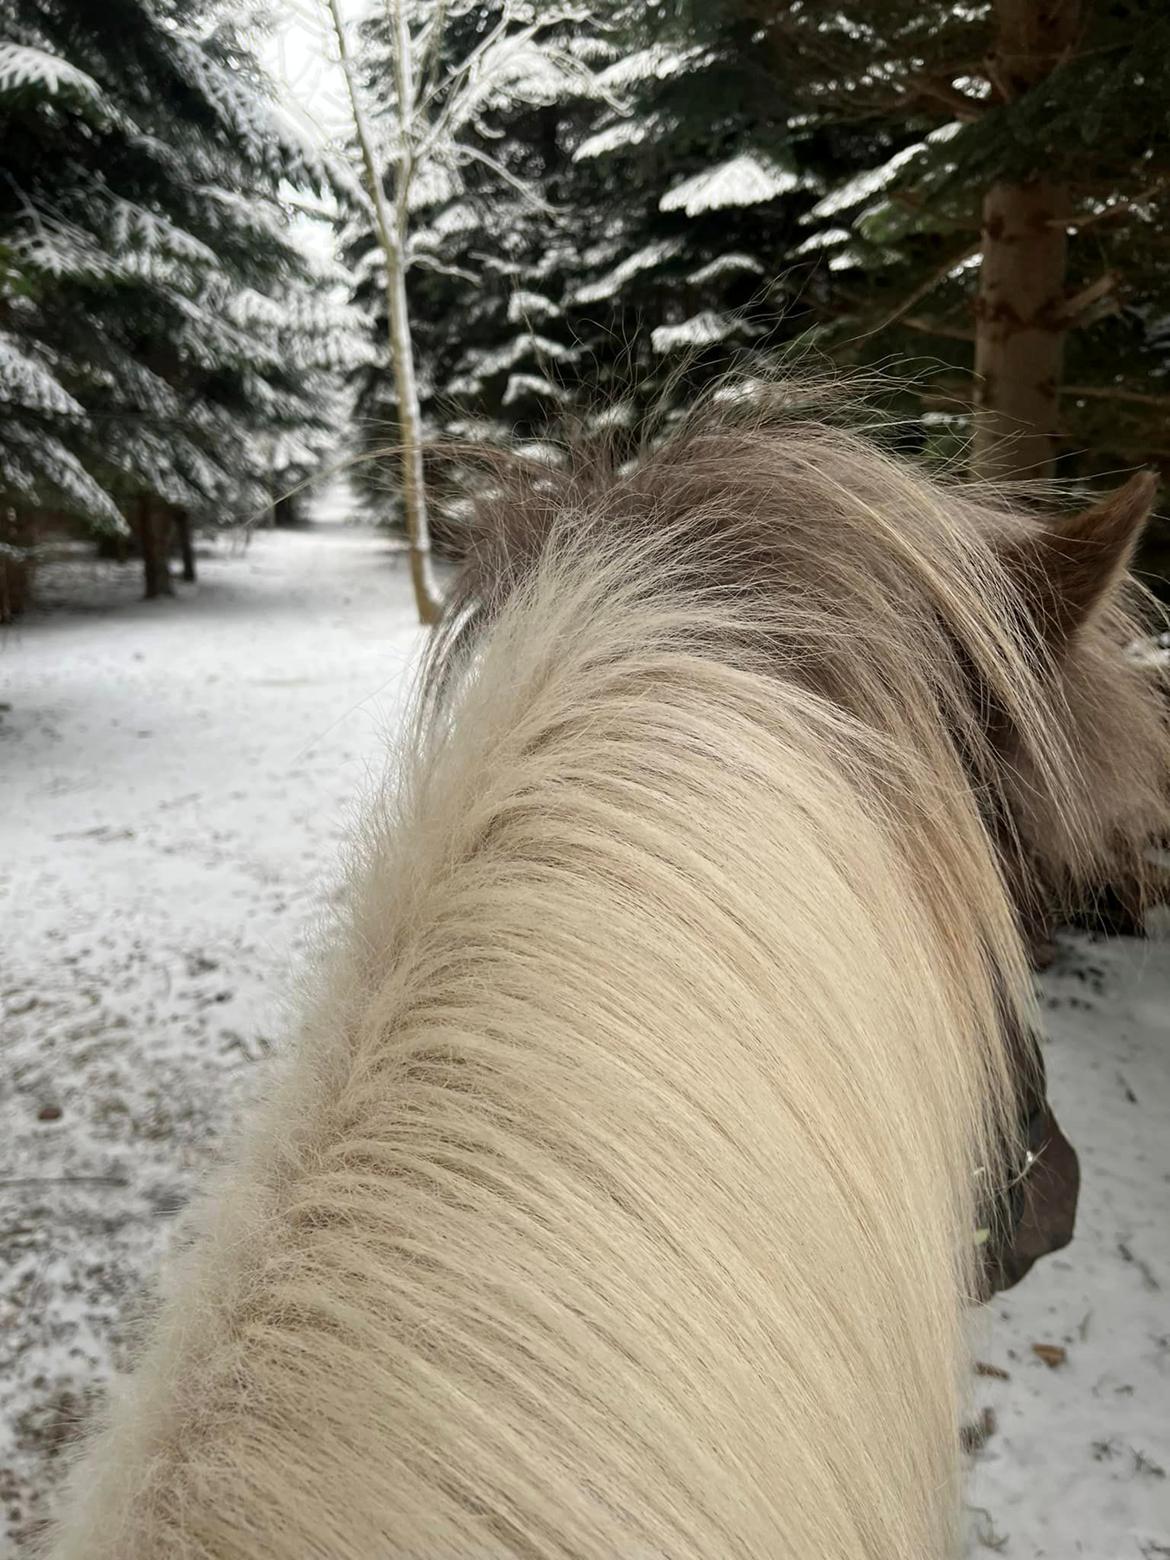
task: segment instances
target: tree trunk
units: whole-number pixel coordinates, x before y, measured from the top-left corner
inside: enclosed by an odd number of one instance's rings
[[[132,539],[127,531],[114,534],[103,534],[96,539],[95,552],[99,559],[111,561],[124,565],[128,562],[131,555]]]
[[[405,281],[409,218],[409,198],[414,168],[413,122],[416,98],[411,38],[403,0],[390,0],[388,11],[395,32],[394,63],[398,108],[395,217],[393,235],[388,229],[384,204],[381,211],[388,272],[389,327],[399,413],[402,476],[412,579],[420,622],[430,626],[441,617],[442,600],[433,572],[426,500],[420,410]]]
[[[137,502],[137,528],[144,569],[144,594],[146,599],[175,595],[169,564],[169,539],[172,520],[167,509],[148,495],[140,495]]]
[[[182,579],[191,584],[197,581],[197,572],[192,531],[189,512],[184,508],[178,508],[175,513],[175,522],[182,565]]]
[[[1069,207],[1067,191],[1043,179],[1026,184],[995,184],[984,201],[982,259],[976,310],[975,368],[977,388],[973,466],[977,477],[994,480],[1050,476],[1055,453],[1054,438],[1058,430],[1058,402],[1066,325],[1063,312],[1067,241],[1064,223]]]
[[[393,58],[398,106],[395,210],[388,209],[382,169],[375,154],[361,102],[339,0],[327,0],[333,25],[379,241],[386,262],[389,341],[399,412],[399,441],[402,480],[413,589],[420,622],[427,625],[437,622],[443,605],[432,568],[422,455],[421,419],[405,284],[405,259],[410,188],[413,174],[413,116],[416,102],[410,34],[401,0],[389,0],[387,11],[393,27]]]
[[[982,259],[976,308],[975,364],[977,392],[972,466],[975,476],[991,480],[1049,476],[1053,468],[1064,341],[1069,326],[1065,298],[1069,196],[1066,187],[1039,176],[1024,181],[994,183],[983,200]],[[1076,41],[1079,18],[1078,0],[994,0],[999,33],[988,71],[999,98],[1009,102],[1035,88],[1056,68]]]
[[[427,626],[436,623],[441,613],[441,597],[433,574],[424,475],[420,412],[414,366],[413,347],[402,267],[396,260],[391,270],[388,294],[391,348],[398,408],[400,459],[412,581],[420,622]]]
[[[24,611],[30,601],[35,560],[33,549],[33,523],[30,517],[13,508],[0,510],[0,624],[8,624]]]

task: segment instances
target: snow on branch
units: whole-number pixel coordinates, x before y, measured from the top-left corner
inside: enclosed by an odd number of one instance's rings
[[[22,448],[38,478],[46,481],[71,504],[105,522],[107,528],[124,534],[128,529],[124,518],[113,500],[62,441],[43,428],[30,428],[18,423],[8,422],[3,429],[4,439]]]
[[[567,395],[567,391],[546,377],[529,373],[518,373],[509,376],[501,404],[508,406],[529,395],[563,402]]]
[[[435,157],[425,160],[413,174],[410,183],[408,202],[408,209],[412,212],[446,204],[455,200],[462,192],[462,181],[457,169],[446,161]]]
[[[76,281],[104,281],[122,276],[124,271],[112,254],[99,248],[90,234],[75,224],[52,220],[42,213],[34,231],[12,244],[12,255],[18,269],[56,278],[66,278]]]
[[[597,79],[598,88],[604,92],[611,92],[653,80],[664,81],[713,61],[716,55],[710,49],[697,45],[686,48],[679,48],[667,43],[655,42],[646,48],[635,52],[617,61],[601,72]]]
[[[689,274],[686,279],[690,284],[702,284],[721,276],[737,272],[757,274],[762,274],[764,269],[760,262],[750,255],[740,252],[731,252],[713,259]]]
[[[542,320],[559,316],[562,310],[556,302],[542,294],[527,289],[519,289],[511,293],[508,304],[507,317],[510,323],[518,323],[529,320]]]
[[[326,166],[297,123],[275,101],[267,100],[244,77],[238,76],[214,58],[202,41],[172,32],[169,42],[176,71],[218,120],[222,130],[237,143],[252,166],[295,181],[299,179],[319,188],[328,182]]]
[[[794,249],[794,255],[803,255],[826,249],[833,248],[850,241],[852,236],[848,229],[837,227],[826,229],[813,233]]]
[[[630,255],[602,277],[577,289],[572,300],[575,304],[586,304],[602,300],[616,295],[628,281],[643,271],[655,268],[678,255],[682,249],[681,239],[665,239],[656,241]]]
[[[888,187],[902,169],[918,159],[932,145],[949,140],[962,126],[955,122],[941,127],[925,139],[899,151],[877,168],[864,170],[828,194],[812,208],[804,220],[809,221],[836,215],[857,205]]]
[[[518,29],[519,9],[506,3],[496,24],[467,55],[436,84],[436,89],[419,103],[413,100],[400,106],[400,117],[407,125],[417,164],[441,150],[461,145],[462,133],[475,126],[484,111],[514,104],[546,106],[559,100],[569,87],[591,88],[596,79],[578,59],[542,36],[558,18],[552,13],[537,16]],[[444,102],[428,123],[427,112],[438,90]],[[408,38],[400,47],[410,48]]]
[[[19,342],[8,333],[0,332],[0,405],[15,405],[45,414],[84,418],[84,408],[62,385],[47,366],[27,353]]]
[[[677,325],[659,326],[651,332],[651,342],[655,351],[662,353],[678,350],[692,349],[712,344],[725,339],[735,328],[734,320],[724,315],[708,309]]]
[[[96,81],[86,73],[60,57],[45,50],[13,42],[0,42],[0,94],[11,94],[26,87],[36,87],[51,96],[68,95],[88,101],[95,106],[105,106],[104,94]]]
[[[211,184],[204,184],[197,187],[195,192],[217,210],[225,224],[229,223],[246,239],[272,241],[283,246],[288,244],[288,224],[279,208],[267,202],[249,200],[239,192]]]
[[[133,355],[126,347],[107,337],[105,344],[105,363],[87,365],[88,378],[94,387],[109,390],[121,405],[133,408],[149,407],[152,417],[159,419],[176,417],[180,410],[180,401],[175,391],[166,381]]]
[[[640,144],[673,128],[676,122],[661,114],[655,113],[642,117],[632,117],[621,119],[587,137],[580,144],[573,153],[573,160],[578,162],[599,157]]]
[[[439,238],[448,238],[462,233],[475,232],[483,227],[483,218],[467,200],[455,200],[446,205],[431,218],[428,225],[428,230]],[[418,236],[421,243],[422,232]]]
[[[185,261],[218,267],[218,258],[210,247],[172,222],[167,217],[123,198],[116,198],[112,204],[112,239],[118,250],[138,249]]]
[[[230,481],[224,469],[175,429],[170,428],[162,435],[143,425],[115,425],[111,427],[106,451],[107,459],[122,472],[169,502],[180,505],[196,506],[230,490]]]
[[[464,91],[457,95],[448,130],[455,133],[472,122],[483,109],[521,102],[534,106],[546,106],[557,101],[564,91],[568,76],[575,76],[581,69],[575,60],[568,69],[560,51],[551,49],[532,37],[523,37],[518,41],[507,35],[478,59],[476,70],[469,77]]]
[[[853,242],[853,234],[845,228],[835,227],[814,232],[792,252],[797,256],[820,254],[828,254],[827,267],[832,271],[848,270],[864,264],[862,252]]]
[[[496,351],[480,355],[468,365],[480,379],[487,378],[511,368],[526,358],[543,358],[570,363],[580,356],[579,349],[567,346],[533,332],[524,332]]]
[[[801,181],[797,175],[759,153],[744,152],[715,167],[692,176],[665,193],[659,201],[659,209],[665,212],[682,209],[689,217],[711,210],[760,204],[797,189]]]

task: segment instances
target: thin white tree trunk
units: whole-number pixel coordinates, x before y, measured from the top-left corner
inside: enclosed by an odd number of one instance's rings
[[[403,269],[399,263],[391,265],[388,258],[389,279],[387,289],[390,339],[399,416],[399,437],[403,490],[412,577],[420,622],[432,625],[440,617],[442,602],[432,565],[424,475],[420,409],[416,383],[412,340]]]
[[[347,89],[368,192],[374,212],[376,233],[386,263],[389,340],[399,412],[400,462],[413,585],[420,622],[431,625],[440,617],[442,603],[432,567],[422,456],[421,419],[405,285],[405,252],[410,177],[413,94],[409,35],[400,6],[394,6],[396,72],[399,102],[399,152],[396,171],[396,200],[393,214],[389,209],[359,93],[338,0],[327,0]]]
[[[398,150],[395,191],[395,228],[392,260],[388,252],[388,314],[399,412],[404,492],[413,576],[421,622],[433,623],[440,615],[441,601],[432,569],[422,450],[421,415],[415,373],[412,335],[405,286],[406,252],[409,228],[409,195],[413,172],[416,97],[413,70],[412,43],[401,0],[387,0],[394,31],[394,56],[398,117]]]

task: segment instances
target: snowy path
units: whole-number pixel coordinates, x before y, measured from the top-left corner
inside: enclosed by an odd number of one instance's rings
[[[136,574],[75,564],[57,573],[59,595],[85,605],[34,618],[0,643],[0,987],[4,1008],[0,1111],[0,1496],[14,1556],[45,1508],[61,1437],[128,1346],[128,1327],[178,1210],[244,1101],[283,1022],[292,966],[333,879],[337,848],[356,801],[380,767],[418,648],[404,569],[370,533],[330,526],[307,532],[259,533],[247,552],[205,562],[201,585],[175,602],[140,603]],[[1143,1560],[1170,1555],[1170,1305],[1170,1151],[1170,947],[1080,944],[1046,982],[1053,1024],[1049,1066],[1059,1116],[1083,1155],[1086,1177],[1079,1241],[998,1302],[979,1355],[1011,1379],[978,1378],[974,1406],[993,1408],[996,1427],[976,1462],[971,1555],[1001,1546],[1008,1556]],[[1053,1371],[1031,1352],[1032,1343],[1064,1344],[1068,1362]]]
[[[201,585],[172,602],[141,603],[139,572],[73,564],[60,572],[102,580],[88,607],[34,618],[0,643],[0,776],[0,987],[5,1009],[0,1104],[0,1176],[104,1178],[93,1183],[0,1188],[0,1507],[17,1536],[40,1514],[52,1450],[113,1358],[125,1362],[128,1321],[178,1210],[245,1096],[269,1042],[286,1030],[280,1006],[291,993],[289,967],[333,879],[338,847],[358,798],[380,766],[418,648],[404,564],[371,532],[331,526],[308,532],[258,532],[246,553],[203,563]]]

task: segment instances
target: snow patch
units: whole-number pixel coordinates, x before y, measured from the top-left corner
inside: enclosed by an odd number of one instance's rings
[[[942,126],[923,140],[901,150],[877,168],[866,170],[855,176],[821,199],[802,219],[807,222],[835,215],[856,205],[889,186],[901,170],[920,157],[929,147],[949,140],[961,129],[961,125],[957,122]]]
[[[683,181],[664,194],[659,201],[659,209],[665,212],[682,209],[690,217],[710,210],[757,205],[791,192],[800,186],[800,177],[759,153],[744,152],[712,168],[699,173]]]
[[[732,252],[715,258],[688,275],[686,279],[690,283],[698,285],[735,272],[762,274],[764,269],[760,262],[750,255],[740,252]]]
[[[562,401],[567,397],[567,391],[546,377],[528,373],[520,373],[509,376],[502,400],[504,406],[510,405],[529,396]]]
[[[677,325],[659,326],[652,331],[651,340],[654,350],[663,353],[681,349],[696,348],[723,340],[732,332],[735,326],[734,320],[713,310],[706,310]]]
[[[657,267],[681,253],[683,246],[677,238],[654,241],[628,256],[610,271],[596,281],[579,287],[573,295],[573,302],[577,304],[590,303],[614,296],[636,275]]]

